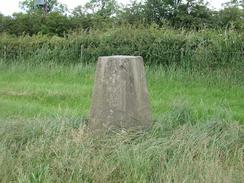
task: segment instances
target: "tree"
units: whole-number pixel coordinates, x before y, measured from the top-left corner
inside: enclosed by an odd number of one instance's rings
[[[48,8],[48,12],[56,12],[63,13],[67,12],[67,8],[66,5],[60,3],[56,0],[45,0],[45,1],[47,4]],[[35,4],[35,0],[24,0],[20,2],[20,6],[21,8],[22,9],[28,13],[32,13],[38,11],[39,11]]]
[[[85,4],[84,8],[84,12],[87,14],[91,14],[101,16],[105,18],[108,18],[114,15],[116,15],[118,9],[118,5],[116,1],[117,0],[90,0],[89,2]]]
[[[148,23],[155,23],[161,26],[165,23],[166,23],[173,26],[177,28],[182,27],[190,28],[194,27],[197,28],[204,27],[207,25],[211,24],[211,19],[212,13],[211,11],[203,1],[204,0],[188,0],[184,1],[180,0],[147,0],[145,4],[145,13]]]
[[[225,8],[223,10],[219,11],[219,18],[218,16],[219,23],[221,27],[238,29],[240,30],[244,29],[244,10],[243,12],[244,5],[243,0],[230,0],[232,1],[228,2],[225,4]]]
[[[186,3],[183,3],[178,6],[176,12],[175,10],[174,15],[171,22],[171,25],[177,28],[182,27],[189,28],[193,28],[198,29],[206,27],[211,27],[213,22],[212,19],[213,13],[207,6],[207,4],[202,1],[191,0],[187,0]]]
[[[243,10],[244,6],[244,0],[232,0],[224,4],[224,6],[229,7],[235,7],[242,8]]]
[[[121,23],[127,23],[133,25],[137,25],[144,24],[145,22],[145,10],[144,12],[145,7],[141,2],[137,3],[137,1],[133,1],[131,5],[128,5],[121,10],[118,15],[118,18]]]
[[[117,4],[116,0],[91,0],[83,6],[80,6],[76,7],[72,13],[73,16],[72,19],[73,22],[76,22],[76,25],[80,25],[80,27],[84,29],[97,28],[110,27],[114,23],[117,18],[119,7]]]
[[[161,26],[163,23],[173,17],[174,13],[178,8],[182,2],[182,0],[147,0],[145,4],[145,15],[148,22],[149,23],[155,23]]]

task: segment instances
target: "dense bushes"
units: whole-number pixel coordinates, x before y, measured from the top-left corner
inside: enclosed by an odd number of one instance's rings
[[[156,64],[169,65],[173,64],[188,67],[210,67],[234,65],[239,65],[244,63],[244,35],[239,33],[229,31],[227,32],[220,32],[209,30],[204,30],[200,32],[193,31],[189,32],[182,30],[180,31],[168,29],[146,28],[139,28],[135,29],[130,27],[121,27],[123,28],[112,29],[105,31],[95,31],[74,33],[62,38],[54,36],[50,37],[42,35],[13,37],[5,34],[1,35],[0,46],[0,52],[2,60],[7,61],[26,61],[30,60],[33,62],[48,62],[63,63],[67,64],[81,62],[95,62],[98,56],[109,55],[139,55],[143,56],[147,64]]]

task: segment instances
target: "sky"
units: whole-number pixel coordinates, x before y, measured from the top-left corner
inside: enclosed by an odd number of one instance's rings
[[[22,10],[19,8],[19,4],[21,0],[0,0],[0,13],[4,14],[5,15],[13,15],[11,14],[15,12],[19,12]],[[83,5],[90,0],[57,0],[60,2],[66,4],[68,8],[72,10],[75,7],[79,5]],[[210,3],[210,7],[217,9],[219,9],[221,8],[221,4],[226,2],[230,0],[206,0]],[[124,4],[128,3],[131,1],[129,0],[117,0],[119,3]]]

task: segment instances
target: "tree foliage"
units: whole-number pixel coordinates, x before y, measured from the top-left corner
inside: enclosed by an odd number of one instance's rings
[[[209,8],[207,3],[205,3],[201,0],[147,0],[143,3],[135,0],[130,4],[122,7],[118,4],[116,0],[90,0],[85,5],[76,7],[72,12],[68,12],[66,6],[60,3],[56,0],[47,0],[48,12],[43,11],[43,9],[37,7],[34,0],[23,0],[20,4],[25,13],[15,13],[11,16],[5,16],[0,13],[1,22],[0,27],[0,31],[16,35],[27,34],[31,35],[40,33],[45,34],[63,36],[68,32],[80,29],[84,30],[99,29],[104,29],[119,26],[122,24],[129,24],[135,26],[145,26],[153,24],[162,27],[169,26],[177,29],[179,28],[199,30],[204,28],[225,29],[234,29],[240,31],[244,30],[244,21],[243,0],[232,0],[224,5],[223,9],[217,11]]]
[[[56,0],[45,0],[47,7],[47,11],[50,12],[54,12],[65,13],[63,12],[67,11],[67,7],[63,4],[60,3]],[[38,9],[35,3],[35,0],[24,0],[20,2],[20,6],[22,10],[27,11],[25,12],[30,13],[34,12],[39,11],[39,7]]]

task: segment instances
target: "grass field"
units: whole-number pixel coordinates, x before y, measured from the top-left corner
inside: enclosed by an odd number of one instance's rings
[[[82,65],[70,66],[46,66],[30,67],[23,65],[17,65],[7,66],[2,64],[0,68],[0,113],[1,117],[23,117],[28,118],[40,116],[53,116],[58,115],[84,117],[88,116],[91,99],[95,69],[94,65],[86,66]],[[226,71],[204,72],[189,72],[182,70],[173,68],[166,70],[162,68],[151,68],[147,70],[147,79],[154,119],[160,117],[162,113],[169,111],[175,103],[180,104],[188,105],[196,120],[209,117],[221,111],[225,115],[227,110],[230,115],[237,121],[244,122],[244,100],[240,100],[244,98],[244,76],[239,73],[235,73]]]
[[[1,63],[0,69],[0,182],[244,182],[244,77],[243,72],[234,72],[230,70],[202,71],[188,71],[172,67],[167,69],[160,67],[147,68],[147,77],[154,122],[152,129],[138,133],[128,132],[109,134],[102,137],[92,136],[84,131],[84,124],[89,115],[89,110],[91,99],[95,69],[94,65],[83,65],[67,66],[47,65],[31,66],[19,64],[8,65]]]

